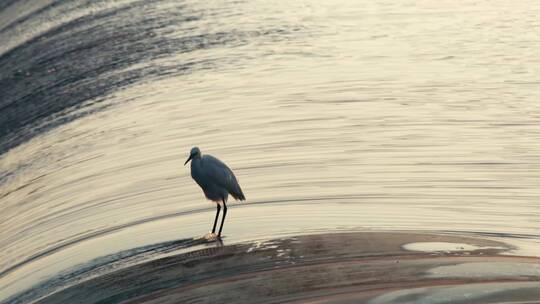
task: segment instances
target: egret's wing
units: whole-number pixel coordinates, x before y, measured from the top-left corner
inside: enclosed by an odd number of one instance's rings
[[[204,155],[202,159],[203,172],[208,180],[213,182],[218,185],[225,188],[235,199],[240,200],[245,200],[245,197],[237,180],[234,174],[231,169],[218,159],[210,155]]]

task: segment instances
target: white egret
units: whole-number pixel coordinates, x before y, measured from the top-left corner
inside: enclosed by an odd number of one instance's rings
[[[226,202],[230,193],[236,200],[244,201],[245,197],[239,184],[234,174],[231,169],[218,159],[210,155],[202,155],[199,147],[193,147],[188,158],[184,164],[185,166],[191,159],[191,176],[202,189],[207,199],[214,201],[217,205],[217,210],[210,238],[216,237],[215,232],[216,226],[221,208],[221,204],[223,204],[223,215],[217,238],[220,238],[227,211]]]

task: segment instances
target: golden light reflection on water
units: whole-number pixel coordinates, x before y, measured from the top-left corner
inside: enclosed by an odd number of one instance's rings
[[[8,287],[10,293],[68,266],[121,249],[178,238],[198,236],[210,229],[214,208],[207,202],[182,163],[192,146],[221,158],[235,171],[248,200],[246,204],[234,204],[223,232],[231,242],[313,231],[372,229],[407,230],[442,230],[519,236],[531,239],[523,248],[538,243],[540,184],[540,91],[534,88],[540,82],[537,33],[540,25],[531,6],[494,2],[438,2],[420,1],[323,4],[303,1],[293,11],[285,4],[269,7],[258,2],[226,5],[245,19],[232,24],[222,15],[218,21],[234,28],[261,23],[299,25],[299,37],[275,41],[271,39],[233,47],[197,51],[157,60],[156,64],[215,56],[221,58],[218,66],[185,75],[174,75],[142,82],[108,96],[106,102],[112,107],[52,130],[2,155],[0,169],[16,173],[0,187],[2,194],[0,271],[52,249],[51,253],[25,265],[0,280],[17,283]],[[32,273],[40,273],[23,284],[19,279]],[[201,26],[215,21],[200,20]]]

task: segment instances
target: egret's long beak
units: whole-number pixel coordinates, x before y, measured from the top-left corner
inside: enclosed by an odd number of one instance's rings
[[[184,167],[192,158],[191,154],[184,164]]]

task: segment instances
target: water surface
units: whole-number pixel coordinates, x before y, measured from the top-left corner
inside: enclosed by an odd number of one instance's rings
[[[276,1],[116,1],[19,1],[0,3],[0,271],[0,301],[43,282],[68,269],[100,257],[153,244],[199,237],[211,228],[215,207],[205,200],[183,163],[192,145],[220,158],[233,168],[248,199],[246,203],[232,203],[224,231],[228,244],[323,232],[381,230],[404,231],[432,231],[488,237],[515,244],[514,254],[540,256],[540,89],[540,60],[537,55],[540,44],[540,7],[533,1],[365,1]]]

